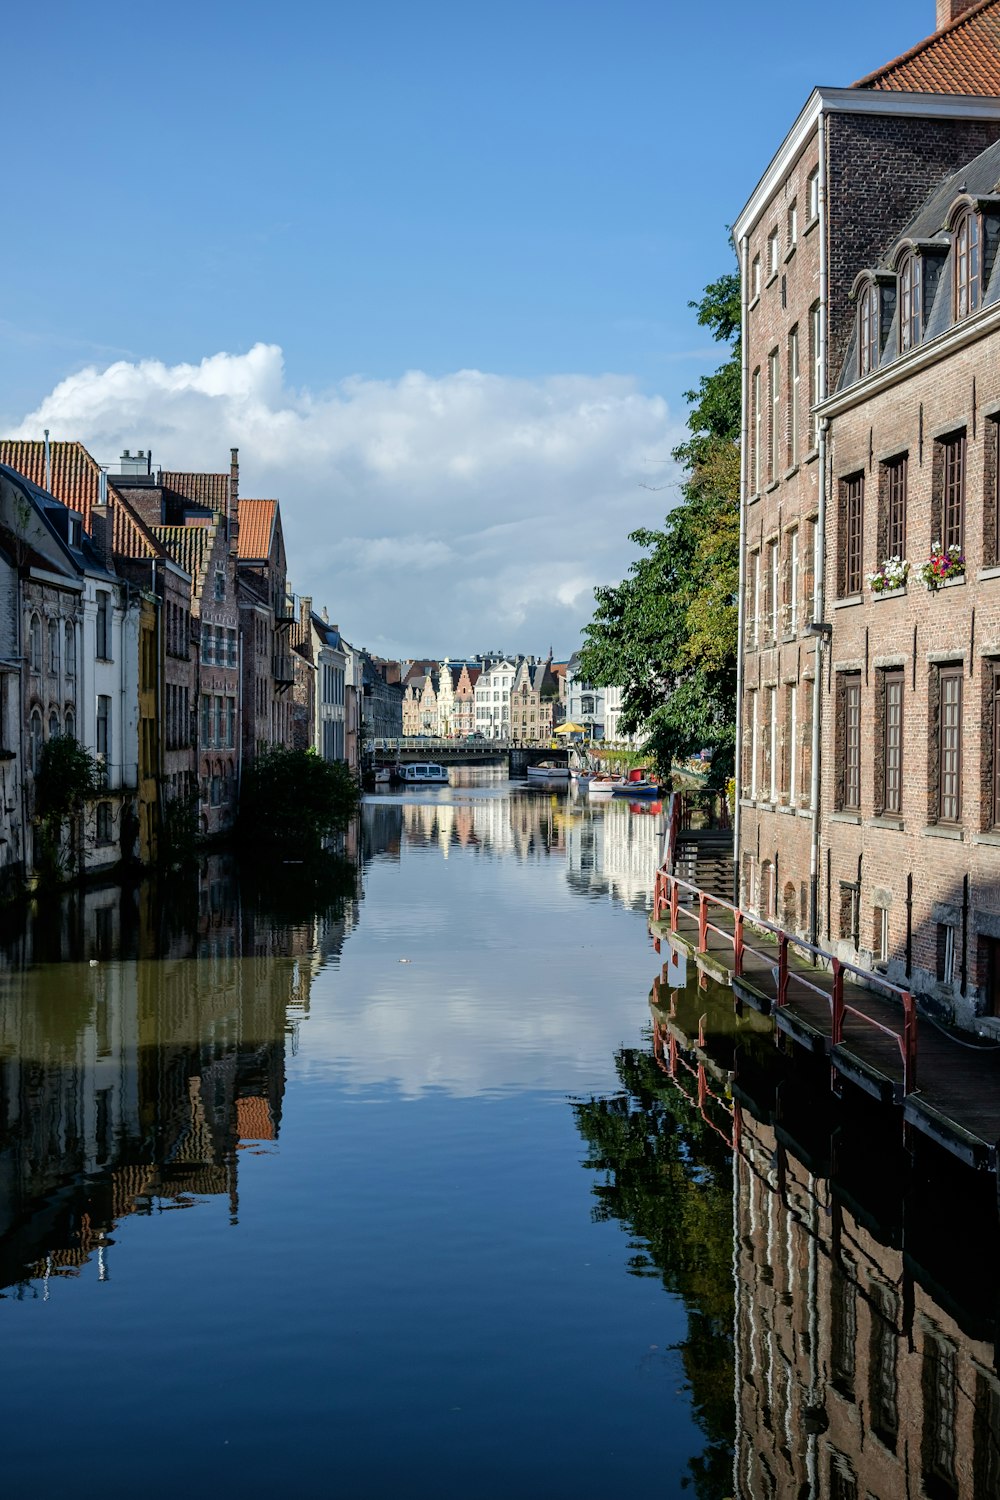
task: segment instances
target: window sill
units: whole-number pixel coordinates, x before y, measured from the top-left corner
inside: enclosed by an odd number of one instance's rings
[[[779,486],[780,480],[776,478],[767,485],[764,493],[769,494],[775,491]]]
[[[796,252],[797,244],[793,243],[785,254],[783,263],[787,266],[794,258]]]
[[[976,576],[977,581],[986,581],[996,579],[1000,579],[1000,565],[993,567],[989,567],[978,570]]]
[[[829,821],[844,824],[860,826],[862,822],[861,814],[847,811],[835,811],[829,815]]]
[[[889,815],[876,815],[867,822],[866,826],[877,829],[902,832],[906,829],[902,819]]]
[[[803,238],[809,235],[816,229],[820,221],[818,213],[806,223],[803,228],[802,233]]]
[[[832,604],[833,609],[837,610],[857,606],[863,604],[863,595],[859,593],[846,596],[840,599],[834,600]]]
[[[768,288],[777,281],[779,273],[777,269],[771,271],[765,283],[765,288]]]
[[[972,842],[976,844],[980,844],[994,846],[1000,846],[1000,830],[987,830],[973,835]]]
[[[803,457],[802,462],[805,464],[811,464],[817,460],[818,456],[818,447],[812,447]]]
[[[921,831],[922,836],[942,838],[960,841],[964,841],[964,829],[953,825],[935,824],[925,826]]]
[[[885,590],[878,592],[871,590],[872,602],[880,602],[885,600],[907,595],[907,587],[903,586],[898,588]]]
[[[798,473],[799,467],[798,463],[796,462],[789,467],[785,472],[782,477],[783,480],[787,481],[794,477]]]
[[[760,292],[757,291],[747,305],[747,311],[748,313],[754,310],[760,303]]]
[[[748,497],[747,504],[750,505],[757,503],[761,498],[760,492],[757,492]]]

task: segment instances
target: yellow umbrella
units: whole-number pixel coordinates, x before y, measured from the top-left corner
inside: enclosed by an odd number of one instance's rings
[[[571,722],[567,722],[554,729],[553,734],[582,733],[586,732],[585,726]]]

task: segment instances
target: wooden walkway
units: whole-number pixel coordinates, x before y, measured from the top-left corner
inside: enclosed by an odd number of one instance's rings
[[[778,1003],[779,949],[774,935],[746,925],[742,977],[734,975],[734,913],[713,906],[704,951],[699,951],[698,906],[680,904],[675,934],[667,917],[650,923],[651,934],[662,944],[684,953],[704,972],[732,988],[736,998],[771,1016],[777,1028],[811,1052],[828,1055],[836,1078],[851,1082],[884,1104],[901,1106],[904,1121],[972,1166],[997,1170],[1000,1135],[1000,1046],[958,1038],[922,1016],[918,1022],[916,1087],[905,1092],[903,1058],[898,1038],[904,1024],[901,1004],[846,977],[844,985],[845,1015],[840,1044],[833,1044],[833,974],[788,946],[786,1004]]]

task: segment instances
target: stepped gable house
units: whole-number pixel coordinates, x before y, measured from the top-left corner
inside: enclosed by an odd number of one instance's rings
[[[733,227],[742,277],[743,437],[739,724],[736,848],[741,899],[746,908],[907,984],[942,1013],[970,1024],[1000,1012],[1000,801],[996,788],[1000,723],[1000,573],[997,442],[1000,413],[1000,266],[1000,0],[971,4],[939,3],[935,34],[848,89],[815,89]],[[921,577],[932,552],[953,547],[951,580],[929,591]]]

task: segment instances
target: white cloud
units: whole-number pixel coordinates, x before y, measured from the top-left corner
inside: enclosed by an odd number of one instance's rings
[[[326,605],[351,639],[392,654],[452,656],[497,646],[510,650],[569,652],[591,613],[593,586],[622,577],[634,552],[626,537],[635,526],[657,524],[673,499],[673,465],[660,459],[681,436],[661,397],[643,395],[629,377],[564,375],[529,381],[467,370],[437,378],[414,370],[391,382],[353,376],[326,392],[295,391],[286,384],[281,349],[260,343],[243,355],[220,353],[194,364],[167,365],[152,360],[88,367],[60,383],[13,435],[80,439],[100,461],[113,463],[123,447],[149,449],[166,469],[228,469],[229,446],[240,447],[242,494],[280,497],[292,587]],[[644,489],[653,473],[659,492]]]

